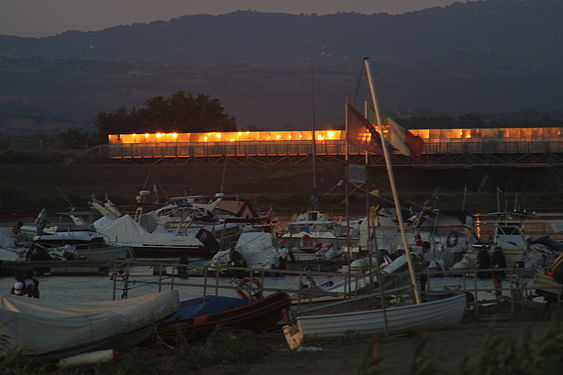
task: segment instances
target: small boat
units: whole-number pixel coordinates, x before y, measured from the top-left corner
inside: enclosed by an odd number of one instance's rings
[[[133,346],[142,342],[151,336],[153,324],[176,312],[179,304],[178,291],[167,291],[169,292],[155,293],[124,300],[66,304],[42,301],[44,300],[11,295],[0,296],[0,319],[1,325],[0,358],[13,350],[27,356],[35,356],[45,358],[59,359],[78,354],[105,349],[121,349]]]
[[[288,253],[288,248],[278,249],[275,245],[274,236],[269,232],[260,232],[252,231],[241,234],[234,248],[218,251],[211,260],[210,264],[217,267],[226,266],[245,267],[257,269],[284,269],[287,261]]]
[[[421,303],[396,306],[358,311],[338,313],[327,313],[315,315],[302,315],[297,317],[293,326],[287,326],[284,330],[288,343],[295,341],[295,336],[302,336],[335,337],[342,336],[349,332],[360,334],[398,334],[415,331],[443,329],[459,323],[463,316],[466,305],[466,296],[462,294],[449,294],[445,295],[435,296]],[[329,311],[337,306],[373,296],[369,295],[355,298],[345,301],[330,304]],[[327,305],[319,307],[325,309]]]
[[[219,326],[223,326],[251,330],[255,332],[260,332],[273,329],[280,320],[285,316],[290,305],[290,298],[286,293],[279,291],[265,297],[256,299],[224,297],[218,296],[207,296],[189,300],[182,302],[180,311],[160,323],[157,329],[158,335],[167,342],[173,342],[180,332],[184,336],[207,334]]]

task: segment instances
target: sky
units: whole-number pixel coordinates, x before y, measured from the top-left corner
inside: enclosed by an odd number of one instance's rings
[[[69,30],[90,31],[134,23],[145,23],[157,20],[167,20],[185,15],[201,14],[202,13],[215,15],[228,13],[239,10],[255,10],[261,12],[277,12],[295,14],[308,14],[315,13],[320,15],[339,12],[356,12],[369,14],[384,12],[395,14],[438,6],[444,6],[456,2],[455,0],[0,0],[0,34],[28,37],[40,37],[54,35]],[[457,0],[457,2],[464,2],[468,0]]]

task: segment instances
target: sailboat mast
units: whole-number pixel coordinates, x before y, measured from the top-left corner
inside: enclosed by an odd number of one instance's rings
[[[317,171],[316,168],[316,129],[315,106],[315,97],[314,74],[314,59],[313,55],[310,59],[311,79],[311,105],[312,139],[312,157],[313,179],[313,189],[311,198],[312,208],[314,210],[319,210],[318,203]]]
[[[414,290],[415,300],[417,304],[421,303],[421,300],[412,260],[410,256],[409,248],[405,232],[403,219],[399,200],[389,153],[386,143],[384,135],[381,116],[377,102],[368,58],[364,58],[364,63],[366,70],[369,86],[372,102],[375,112],[379,130],[384,157],[386,163],[386,167],[391,188],[399,226],[402,243],[404,248],[409,270],[412,285]]]

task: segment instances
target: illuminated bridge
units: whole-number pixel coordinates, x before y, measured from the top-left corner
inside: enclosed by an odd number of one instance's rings
[[[211,163],[222,163],[225,158],[242,164],[247,163],[275,164],[282,163],[309,163],[313,151],[312,131],[248,131],[244,132],[214,133],[166,133],[120,134],[108,135],[109,143],[106,150],[109,157],[116,160],[126,160],[153,163],[160,162]],[[424,149],[422,163],[415,163],[408,158],[401,155],[393,155],[395,165],[437,168],[469,168],[475,166],[524,167],[563,167],[563,147],[562,128],[547,127],[545,128],[475,128],[453,129],[418,129],[410,131],[424,140]],[[365,152],[346,143],[345,130],[316,130],[314,144],[317,157],[321,160],[343,160],[348,153],[351,162],[367,162],[373,166],[382,166],[384,162],[381,155],[365,155]]]

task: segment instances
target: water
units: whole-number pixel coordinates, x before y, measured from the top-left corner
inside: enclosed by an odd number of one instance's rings
[[[52,302],[69,303],[91,302],[112,300],[114,282],[110,276],[45,276],[36,278],[40,283],[41,300]],[[428,290],[438,291],[451,290],[466,290],[470,292],[477,288],[478,300],[487,300],[496,298],[492,279],[478,279],[458,277],[433,277],[429,279]],[[158,292],[158,285],[145,283],[158,283],[158,276],[131,276],[129,284],[128,298]],[[203,285],[205,282],[203,277],[190,277],[186,279],[174,278],[174,289],[179,290],[180,300],[185,300],[201,296],[205,293],[202,286],[187,286],[178,284],[198,284]],[[276,290],[297,290],[302,279],[298,276],[281,276],[263,278],[264,288],[272,289],[264,294],[268,294]],[[216,295],[216,286],[226,286],[232,289],[218,289],[219,295],[234,297],[238,297],[235,289],[237,285],[232,278],[225,277],[221,278],[208,277],[206,295]],[[8,294],[15,280],[11,277],[2,277],[0,281],[0,293]],[[314,280],[319,285],[328,281],[338,282],[343,280],[343,277],[315,276]],[[116,284],[116,299],[121,299],[124,285],[121,281]],[[530,285],[532,280],[522,278],[519,283]],[[504,279],[501,286],[506,289],[510,287],[510,283]],[[511,296],[510,290],[503,290],[502,295]],[[169,277],[163,277],[163,281],[168,283],[173,280]],[[171,285],[163,285],[161,290],[169,290]]]

